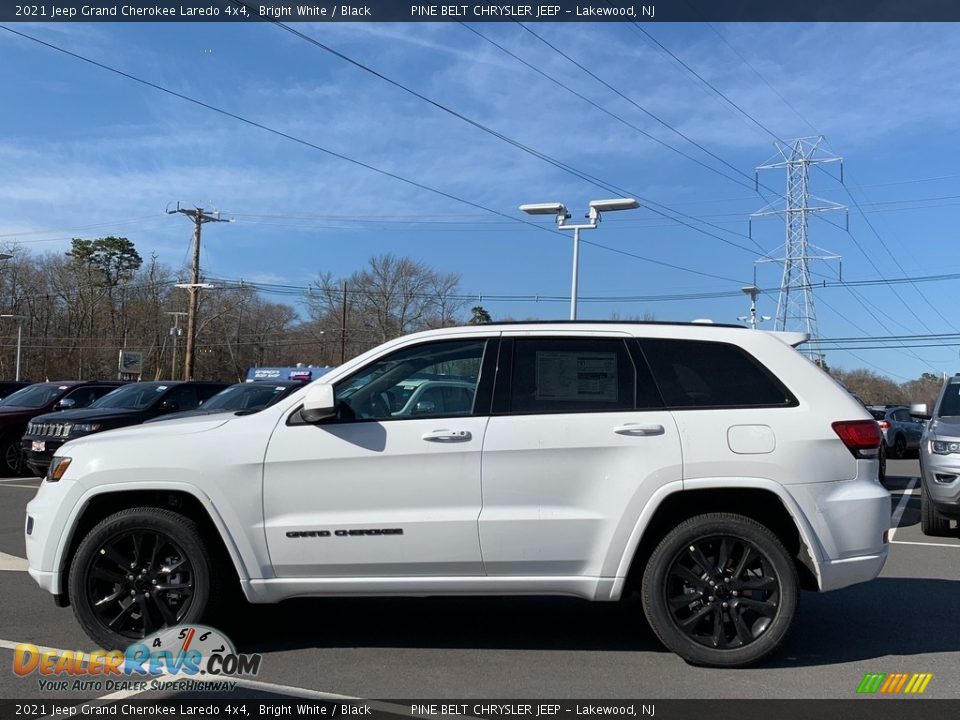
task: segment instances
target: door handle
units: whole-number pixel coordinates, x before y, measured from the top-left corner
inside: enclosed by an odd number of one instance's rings
[[[464,442],[472,439],[472,432],[465,430],[450,430],[443,429],[427,432],[422,435],[422,439],[426,441],[439,442]]]
[[[663,435],[665,431],[663,426],[659,424],[649,424],[625,423],[625,424],[614,427],[613,431],[617,434],[632,436],[646,436]]]

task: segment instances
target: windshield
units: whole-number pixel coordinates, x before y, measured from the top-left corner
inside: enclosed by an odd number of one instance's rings
[[[263,409],[282,396],[289,388],[285,386],[279,386],[268,383],[253,383],[228,387],[202,404],[202,410],[220,410],[227,411],[246,410],[251,411]]]
[[[48,385],[33,385],[21,389],[0,401],[0,407],[6,407],[13,406],[31,408],[41,408],[48,404],[68,389],[68,386]]]
[[[938,409],[938,417],[953,417],[960,416],[960,383],[950,383],[946,388]]]
[[[91,408],[102,408],[140,410],[145,409],[155,402],[169,386],[167,385],[150,383],[152,384],[135,384],[122,387],[112,391],[89,406]]]

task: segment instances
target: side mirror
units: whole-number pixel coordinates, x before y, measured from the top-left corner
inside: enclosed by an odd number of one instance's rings
[[[434,401],[424,400],[418,402],[415,407],[413,414],[416,415],[425,415],[434,414],[436,411],[436,407]]]
[[[56,410],[64,410],[71,409],[75,408],[77,403],[74,399],[67,398],[63,398],[57,402],[54,408]]]
[[[909,411],[911,415],[917,415],[924,416],[928,415],[927,404],[923,403],[918,404],[912,404]]]
[[[321,383],[313,386],[307,392],[301,411],[301,415],[305,421],[313,423],[332,417],[336,414],[333,385]]]

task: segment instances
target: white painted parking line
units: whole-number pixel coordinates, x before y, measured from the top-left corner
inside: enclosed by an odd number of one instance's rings
[[[35,485],[31,485],[8,483],[0,485],[0,488],[11,488],[9,487],[31,489],[35,490],[39,488],[39,484]]]
[[[913,491],[920,478],[912,478],[903,493],[900,499],[891,519],[891,527],[889,535],[889,541],[893,541],[896,532],[899,527],[900,520]]]
[[[0,571],[21,571],[25,572],[28,568],[28,562],[26,559],[0,552]]]
[[[955,544],[931,542],[901,541],[890,540],[891,544],[919,546],[925,546],[942,547],[956,549],[960,549],[960,544]]]

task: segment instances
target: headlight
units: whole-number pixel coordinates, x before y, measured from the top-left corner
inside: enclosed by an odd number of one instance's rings
[[[60,480],[68,468],[72,461],[70,457],[55,456],[53,457],[47,473],[46,480],[49,482],[56,482]]]
[[[72,431],[80,433],[89,433],[96,432],[101,429],[101,424],[93,423],[77,423],[72,426]]]
[[[960,441],[950,441],[930,440],[930,449],[932,453],[944,455],[955,453],[960,453]]]

